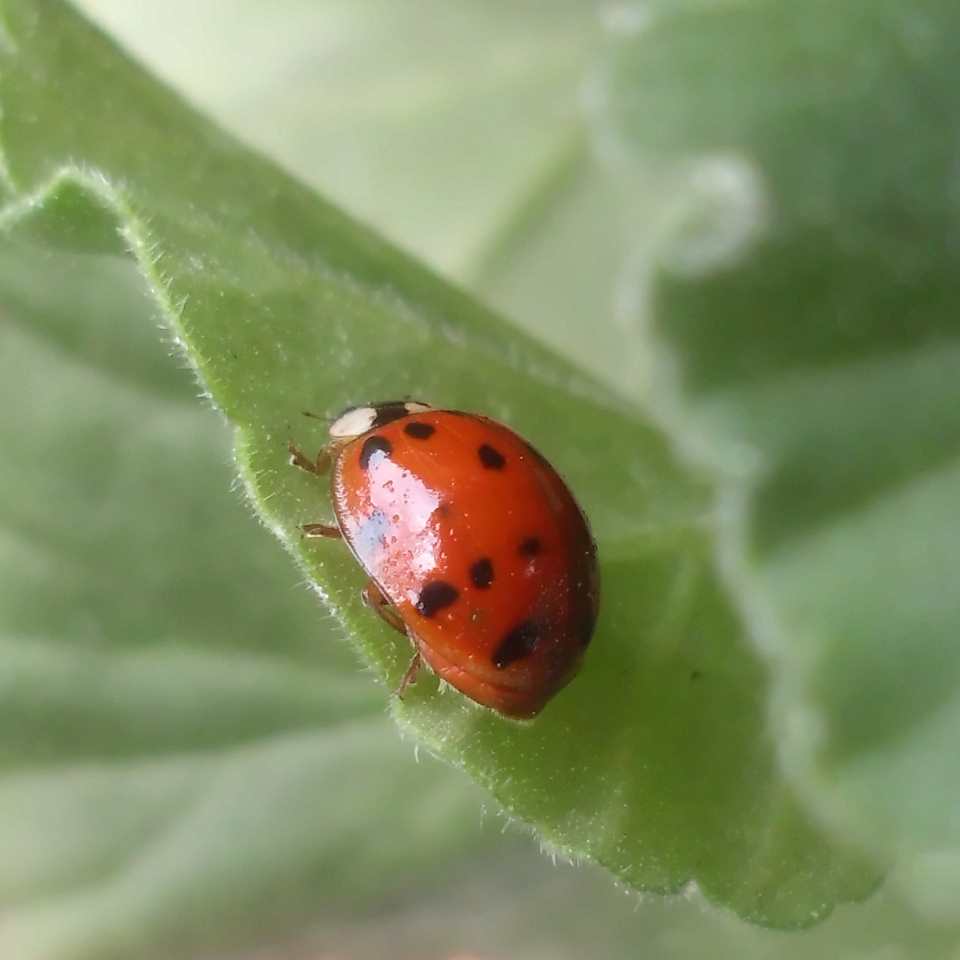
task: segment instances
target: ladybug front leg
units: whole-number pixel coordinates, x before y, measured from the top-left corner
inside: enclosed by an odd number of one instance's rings
[[[290,464],[318,476],[323,476],[329,470],[332,460],[329,448],[325,447],[318,452],[315,459],[308,458],[290,439],[288,443],[288,450],[290,457]]]
[[[332,460],[329,448],[325,447],[318,452],[315,459],[311,459],[307,456],[290,440],[288,444],[288,450],[290,457],[290,464],[320,477],[327,472],[331,464]],[[336,525],[320,523],[308,523],[301,525],[302,534],[308,538],[324,538],[339,539],[343,536]]]

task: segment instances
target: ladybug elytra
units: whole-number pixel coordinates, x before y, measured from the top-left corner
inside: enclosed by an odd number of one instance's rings
[[[329,443],[313,461],[290,443],[291,463],[320,476],[330,470],[335,524],[304,524],[305,535],[343,538],[368,577],[363,599],[392,627],[409,637],[416,651],[398,693],[414,680],[422,661],[449,684],[476,702],[511,717],[532,718],[576,673],[593,632],[600,598],[596,550],[585,516],[555,469],[523,439],[505,426],[483,416],[432,407],[412,400],[348,408],[329,426]]]

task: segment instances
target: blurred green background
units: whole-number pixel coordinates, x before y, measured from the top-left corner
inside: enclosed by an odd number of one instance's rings
[[[555,862],[462,774],[416,752],[386,715],[382,690],[370,681],[289,558],[252,516],[236,486],[226,426],[206,405],[165,332],[127,318],[154,312],[132,267],[113,258],[47,251],[39,271],[34,247],[11,240],[2,256],[4,524],[0,532],[3,609],[0,751],[7,769],[0,788],[0,956],[14,960],[107,960],[141,956],[318,960],[382,958],[752,958],[836,956],[874,960],[960,956],[949,851],[938,887],[936,863],[913,876],[910,861],[867,903],[839,907],[824,923],[798,934],[764,930],[704,904],[694,887],[676,898],[640,897],[595,867]],[[313,0],[85,1],[77,5],[191,102],[336,203],[498,308],[517,323],[632,399],[650,390],[635,321],[636,279],[649,248],[637,214],[687,228],[686,215],[660,196],[664,178],[623,172],[623,150],[597,109],[606,44],[644,31],[652,9],[640,4]],[[701,171],[695,183],[724,225],[694,257],[720,259],[737,244],[738,190],[749,194],[735,164]],[[266,652],[266,633],[283,645]]]

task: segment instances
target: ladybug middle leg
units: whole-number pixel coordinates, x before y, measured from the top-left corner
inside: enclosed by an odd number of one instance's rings
[[[305,538],[317,538],[342,539],[342,533],[337,525],[321,523],[305,523],[300,528]]]

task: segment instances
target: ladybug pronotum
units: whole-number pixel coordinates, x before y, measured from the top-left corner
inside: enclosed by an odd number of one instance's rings
[[[349,408],[330,425],[328,445],[312,460],[290,443],[291,463],[320,476],[330,471],[335,524],[312,523],[302,526],[306,536],[342,538],[368,577],[363,598],[390,626],[409,637],[415,652],[398,693],[414,680],[422,662],[465,696],[508,717],[531,718],[575,675],[592,636],[598,609],[599,589],[596,550],[586,518],[556,470],[522,438],[503,425],[481,415],[432,408],[421,402],[401,401]]]

